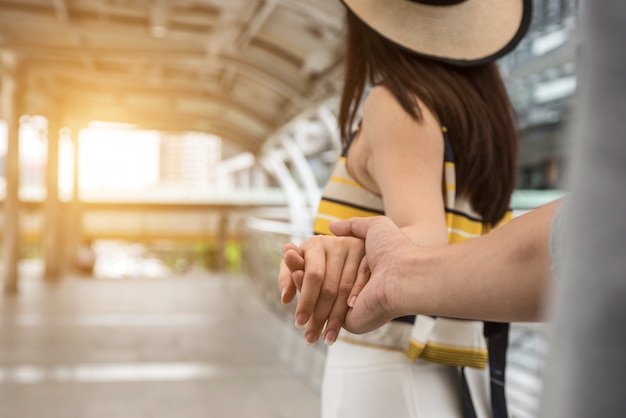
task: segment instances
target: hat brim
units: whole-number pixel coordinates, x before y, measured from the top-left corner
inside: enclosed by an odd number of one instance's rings
[[[530,23],[532,11],[532,0],[466,0],[455,5],[435,6],[404,0],[342,0],[349,9],[370,27],[386,38],[418,54],[458,65],[475,65],[492,61],[511,51],[519,42],[526,32]]]

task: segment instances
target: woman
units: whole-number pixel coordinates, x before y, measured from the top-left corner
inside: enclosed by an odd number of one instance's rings
[[[346,74],[338,120],[345,148],[324,191],[313,230],[319,235],[306,241],[299,250],[325,260],[323,272],[282,263],[278,281],[283,303],[293,300],[297,286],[303,294],[319,294],[315,306],[299,306],[296,310],[296,325],[306,327],[305,339],[312,344],[322,332],[329,345],[322,387],[322,417],[437,417],[486,416],[506,417],[503,381],[507,326],[424,316],[397,318],[375,331],[358,336],[339,329],[349,306],[352,289],[362,286],[362,271],[367,268],[363,242],[353,237],[332,237],[327,225],[332,220],[384,214],[391,218],[414,243],[425,247],[463,241],[486,233],[509,217],[508,205],[514,185],[517,139],[512,108],[494,60],[514,48],[528,26],[531,0],[421,0],[345,0],[348,24]],[[488,360],[493,385],[491,397],[486,393]],[[489,335],[489,360],[484,335]]]

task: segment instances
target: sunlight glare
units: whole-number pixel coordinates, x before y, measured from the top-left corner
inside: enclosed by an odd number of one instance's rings
[[[81,190],[89,191],[104,190],[135,190],[147,187],[156,186],[159,180],[159,167],[160,135],[154,131],[104,128],[88,128],[80,132],[79,160],[80,184]]]

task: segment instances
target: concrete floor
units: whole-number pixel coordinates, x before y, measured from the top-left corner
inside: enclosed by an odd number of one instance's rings
[[[199,273],[161,279],[121,279],[67,278],[55,284],[44,283],[36,272],[23,273],[19,296],[0,298],[0,418],[210,418],[214,417],[277,418],[315,418],[319,416],[319,383],[323,358],[323,346],[307,347],[290,317],[271,310],[251,281],[243,277],[210,275]]]

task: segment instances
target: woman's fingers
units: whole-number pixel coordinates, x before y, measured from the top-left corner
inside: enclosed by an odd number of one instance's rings
[[[356,279],[348,297],[348,305],[351,309],[353,307],[357,297],[363,288],[368,282],[371,274],[369,266],[367,262],[367,257],[363,256],[356,275]]]
[[[350,249],[342,246],[337,246],[326,249],[326,267],[320,288],[318,299],[311,316],[306,326],[305,337],[306,342],[310,344],[314,343],[320,336],[335,304],[340,295],[342,287],[351,286],[351,283],[347,283],[343,273],[352,261],[350,257],[355,257],[351,253]],[[305,271],[305,282],[311,278],[307,275],[308,269],[308,265]],[[347,297],[349,290],[344,294]]]
[[[300,290],[301,279],[298,281],[294,280],[294,272],[304,269],[304,261],[300,249],[293,243],[284,244],[283,251],[283,259],[280,264],[277,282],[278,287],[281,293],[281,302],[285,304],[289,303],[295,298],[296,290]],[[295,278],[299,277],[296,273]]]
[[[302,284],[300,290],[300,295],[295,313],[295,322],[296,326],[301,328],[305,326],[309,320],[318,302],[319,297],[322,285],[326,278],[326,252],[322,235],[311,238],[304,243],[301,248],[304,256],[304,262],[305,266]]]
[[[326,276],[320,292],[320,296],[312,316],[307,325],[307,330],[305,334],[305,340],[309,343],[315,342],[323,331],[324,341],[328,344],[334,343],[344,322],[348,309],[348,297],[356,279],[359,266],[364,255],[364,246],[362,241],[352,238],[334,239],[334,246],[327,248]]]
[[[292,274],[292,280],[299,292],[301,289],[304,272],[304,258],[300,250],[291,249],[287,249],[283,254],[283,261],[288,268]]]
[[[351,252],[351,258],[346,261],[339,286],[337,295],[331,311],[328,316],[328,319],[323,334],[325,344],[331,345],[335,342],[344,323],[349,309],[349,299],[358,280],[363,278],[359,277],[359,273],[362,269],[362,264],[368,265],[364,261],[363,252]]]
[[[292,277],[292,273],[287,266],[284,260],[280,263],[279,272],[277,280],[279,289],[281,293],[281,301],[283,304],[287,304],[291,302],[295,297],[297,289]]]
[[[305,327],[305,341],[310,344],[315,343],[323,332],[325,342],[330,345],[335,341],[344,322],[349,308],[348,303],[350,297],[356,293],[353,288],[358,282],[358,291],[362,288],[368,279],[363,258],[365,254],[364,244],[362,240],[352,237],[315,236],[306,240],[300,248],[292,244],[286,244],[283,248],[283,256],[279,276],[279,286],[283,303],[287,303],[293,300],[298,290],[300,291],[295,313],[295,323],[297,327]]]

